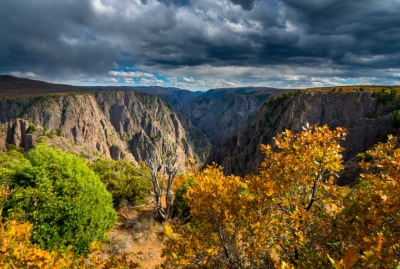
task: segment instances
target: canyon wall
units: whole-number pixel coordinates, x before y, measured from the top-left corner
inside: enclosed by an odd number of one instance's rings
[[[380,102],[372,92],[354,92],[332,93],[328,91],[317,92],[307,91],[299,91],[281,95],[268,101],[259,109],[251,123],[245,127],[241,128],[238,134],[225,141],[220,151],[214,150],[208,158],[208,162],[217,162],[223,166],[227,174],[239,174],[256,173],[264,157],[260,150],[260,144],[270,144],[274,142],[272,138],[286,129],[299,132],[306,123],[323,125],[328,124],[330,128],[342,127],[348,130],[348,135],[342,146],[347,149],[343,153],[345,161],[350,161],[360,152],[364,151],[379,141],[385,141],[388,133],[396,131],[393,127],[395,119],[394,115],[396,107],[390,102]],[[348,180],[349,175],[343,177],[338,184],[345,184]]]
[[[0,146],[3,150],[7,143],[28,148],[33,146],[42,135],[48,140],[52,140],[60,146],[70,144],[75,145],[95,154],[102,155],[115,159],[127,158],[139,162],[153,156],[162,157],[169,153],[177,153],[182,157],[182,161],[191,156],[203,161],[208,152],[209,144],[204,135],[189,123],[181,121],[179,116],[170,105],[156,96],[128,91],[104,91],[95,93],[74,93],[15,98],[0,98],[0,132],[1,138]],[[62,134],[51,139],[48,138],[50,133]],[[196,142],[192,141],[195,136]]]

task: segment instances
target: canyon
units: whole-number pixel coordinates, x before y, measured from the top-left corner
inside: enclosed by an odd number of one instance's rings
[[[175,88],[149,87],[81,87],[52,84],[7,76],[0,76],[0,149],[5,150],[10,143],[29,150],[40,140],[46,140],[51,144],[93,159],[103,156],[114,159],[127,159],[134,162],[139,162],[155,157],[160,159],[171,153],[180,155],[182,164],[193,156],[200,165],[214,162],[223,166],[226,174],[244,175],[250,173],[257,173],[260,164],[264,158],[260,151],[260,144],[273,144],[273,137],[287,129],[298,133],[305,124],[328,124],[330,128],[343,127],[349,131],[347,139],[343,142],[345,167],[338,184],[352,184],[354,180],[353,175],[359,172],[357,165],[357,154],[366,150],[376,143],[385,140],[389,133],[397,134],[400,120],[399,114],[400,104],[397,97],[398,87],[363,87],[357,86],[340,88],[336,87],[298,90],[287,90],[262,87],[253,87],[214,89],[204,92],[192,92]]]

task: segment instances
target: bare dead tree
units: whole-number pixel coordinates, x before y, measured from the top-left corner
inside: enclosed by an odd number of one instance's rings
[[[154,156],[146,160],[145,163],[149,170],[150,176],[147,175],[137,170],[135,171],[143,178],[150,181],[152,185],[152,189],[148,197],[149,201],[142,206],[152,203],[158,215],[162,222],[167,221],[171,219],[173,214],[173,206],[172,208],[173,200],[173,183],[176,177],[180,170],[180,167],[178,163],[178,155],[171,154],[167,154],[167,156],[163,158],[160,162]],[[165,206],[163,206],[162,199],[165,195]]]

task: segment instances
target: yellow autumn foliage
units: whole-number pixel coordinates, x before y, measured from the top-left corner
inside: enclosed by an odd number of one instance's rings
[[[243,177],[224,175],[222,168],[213,165],[192,175],[195,183],[188,190],[184,196],[190,208],[191,220],[188,224],[177,223],[173,226],[174,232],[180,234],[179,240],[171,240],[166,243],[163,254],[166,258],[165,268],[343,268],[399,268],[400,219],[399,164],[400,150],[395,148],[395,139],[391,136],[388,143],[379,144],[372,150],[367,153],[375,159],[373,163],[361,162],[364,168],[375,167],[370,173],[363,175],[358,185],[353,188],[336,186],[334,182],[338,172],[343,169],[341,152],[345,149],[340,146],[348,132],[340,128],[331,130],[326,126],[307,126],[299,135],[287,130],[275,138],[275,146],[262,145],[261,149],[265,155],[265,159],[260,168],[260,175]]]

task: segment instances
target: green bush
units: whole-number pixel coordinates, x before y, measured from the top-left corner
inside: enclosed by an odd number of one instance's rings
[[[120,208],[126,205],[137,205],[143,202],[151,187],[150,181],[149,181],[138,175],[137,170],[144,174],[148,174],[148,171],[145,165],[143,164],[138,168],[132,164],[125,160],[121,160],[117,161],[109,159],[98,159],[93,163],[92,168],[99,176],[101,180],[106,186],[113,196],[113,200],[115,208]]]
[[[6,144],[7,151],[9,152],[13,150],[14,150],[23,154],[25,154],[25,152],[24,148],[16,146],[17,145],[11,144]]]
[[[180,219],[187,219],[190,215],[190,208],[188,205],[187,201],[184,197],[190,188],[193,188],[196,184],[194,177],[190,177],[186,178],[181,186],[175,190],[175,197],[173,202],[174,216]]]
[[[56,129],[56,135],[58,136],[62,136],[62,132],[61,129],[57,128]]]
[[[76,254],[88,253],[88,247],[93,241],[106,239],[108,231],[113,228],[116,220],[116,213],[112,206],[112,197],[95,173],[86,165],[85,161],[74,154],[51,148],[44,144],[38,144],[35,149],[30,151],[28,160],[24,162],[16,162],[10,165],[11,173],[7,182],[2,183],[11,186],[12,194],[6,199],[3,215],[8,219],[14,216],[18,219],[30,221],[33,225],[31,240],[42,248],[49,250],[57,249],[64,250],[71,244]]]
[[[51,139],[53,139],[55,134],[54,133],[52,129],[47,136]]]
[[[385,105],[389,103],[394,102],[396,97],[396,93],[395,90],[392,89],[382,88],[380,92],[374,92],[372,96],[377,98],[377,104],[381,105]]]
[[[26,161],[25,157],[25,153],[22,149],[22,151],[18,150],[21,148],[16,147],[13,145],[15,148],[15,149],[10,146],[10,149],[8,146],[12,144],[9,144],[7,145],[8,150],[7,152],[1,152],[0,150],[0,167],[7,168],[9,168],[13,163],[22,162]]]
[[[30,134],[31,134],[35,133],[38,129],[38,127],[34,124],[31,122],[29,122],[29,125],[27,133]]]

